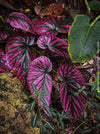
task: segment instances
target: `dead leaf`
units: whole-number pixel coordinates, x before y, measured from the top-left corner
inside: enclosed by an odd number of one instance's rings
[[[44,8],[42,8],[39,6],[35,6],[34,9],[35,13],[41,17],[42,18],[45,16],[52,17],[56,16],[60,16],[64,11],[65,5],[64,3],[55,3],[51,4],[48,6]]]
[[[24,0],[25,3],[29,6],[33,4],[35,2],[32,0]]]
[[[35,5],[34,10],[37,15],[39,15],[41,8],[40,6],[36,6]]]

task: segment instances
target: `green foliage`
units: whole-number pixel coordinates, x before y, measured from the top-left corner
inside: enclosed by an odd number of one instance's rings
[[[92,133],[92,130],[91,129],[87,129],[85,130],[84,130],[80,133],[83,134],[90,134],[91,131]]]
[[[46,104],[45,106],[45,101],[42,100],[43,103],[44,101],[44,108],[49,115],[49,118],[51,118],[47,120],[46,118],[45,120],[42,114],[41,107],[39,107],[39,104],[37,99],[41,92],[37,91],[36,90],[36,94],[33,94],[28,97],[34,99],[31,103],[26,106],[26,110],[27,108],[31,113],[31,115],[33,110],[35,111],[35,115],[33,116],[31,116],[31,125],[33,128],[36,127],[40,128],[40,133],[43,134],[46,132],[48,134],[56,133],[57,131],[62,130],[63,134],[65,133],[64,129],[65,129],[64,119],[65,120],[70,118],[68,116],[69,112],[65,112],[65,111],[60,112],[53,108],[49,108]],[[32,85],[34,89],[36,88],[34,87],[36,86]]]
[[[93,88],[94,86],[96,90],[99,94],[100,92],[100,70],[97,75],[93,84]]]
[[[98,72],[98,73],[93,83],[94,84],[88,83],[86,83],[86,85],[91,86],[91,91],[87,93],[93,97],[95,97],[99,99],[100,99],[100,72]]]
[[[89,1],[89,3],[88,3],[91,10],[99,10],[100,12],[100,1],[96,1],[92,0],[93,1]]]
[[[91,106],[91,107],[98,108],[100,109],[100,104],[93,102],[87,101],[87,104]]]
[[[36,125],[38,118],[37,112],[32,118],[31,121],[31,126],[34,128]]]
[[[96,55],[99,48],[97,44],[97,42],[100,42],[100,21],[96,22],[97,23],[93,22],[92,24],[89,24],[90,20],[88,16],[86,15],[77,15],[75,19],[72,25],[72,26],[69,31],[68,40],[69,44],[69,48],[68,50],[71,57],[71,60],[74,62],[83,62],[88,61],[94,57]]]
[[[69,45],[68,49],[72,62],[84,62],[94,58],[94,57],[100,49],[100,47],[97,45],[100,44],[100,16],[99,16],[91,23],[90,24],[91,20],[87,15],[77,15],[75,19],[72,24],[72,26],[69,31],[68,38]],[[33,84],[32,83],[32,87],[34,91],[34,94],[33,94],[28,97],[32,99],[32,103],[28,104],[25,110],[27,109],[32,113],[33,109],[35,111],[35,115],[33,116],[32,114],[31,119],[31,125],[33,128],[36,127],[40,128],[40,133],[42,134],[46,133],[47,134],[56,134],[57,132],[62,130],[62,134],[66,133],[65,132],[65,120],[69,119],[69,112],[60,111],[60,112],[53,108],[48,107],[44,98],[44,96],[46,96],[49,94],[46,94],[45,90],[39,91],[36,90],[36,86]],[[89,95],[92,97],[96,97],[100,99],[100,72],[99,72],[93,84],[88,84],[91,86],[91,90],[88,94]],[[89,16],[90,14],[90,10],[100,10],[100,2],[98,1],[90,1],[88,6],[87,0],[85,0],[89,11]],[[93,127],[88,124],[89,128],[81,132],[81,134],[87,134],[92,132],[92,130],[99,129],[100,125],[100,113],[96,113],[98,120],[98,122],[95,127]],[[77,83],[78,90],[79,88],[78,92],[77,92],[70,90],[69,92],[75,96],[79,96],[80,93],[87,95],[87,93],[87,92],[83,90],[87,87],[85,86],[82,87],[78,84]],[[91,106],[92,108],[96,108],[100,109],[100,104],[93,102],[87,101],[87,104]],[[44,119],[41,108],[39,104],[39,103],[43,102],[43,110],[46,111],[47,115],[49,115],[48,119]],[[84,121],[82,121],[82,124],[87,124],[88,113],[87,112],[85,108],[84,113]],[[41,52],[34,48],[32,48],[34,51],[41,55]],[[5,22],[1,15],[0,18],[3,22]],[[63,22],[61,21],[60,20],[61,26]],[[82,125],[80,124],[77,128],[78,128]],[[54,69],[53,71],[56,73],[57,73]],[[72,118],[76,119],[75,117]],[[64,22],[65,24],[66,22],[66,21]],[[98,44],[96,43],[99,42]],[[39,97],[39,102],[38,100]]]

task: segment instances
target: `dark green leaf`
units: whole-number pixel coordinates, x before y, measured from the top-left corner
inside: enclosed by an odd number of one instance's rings
[[[96,103],[88,101],[87,100],[87,104],[91,106],[96,108],[100,108],[100,105]]]
[[[31,98],[33,98],[38,95],[36,94],[32,94],[28,97]]]
[[[83,134],[87,134],[92,131],[91,129],[87,129],[85,130],[84,130],[80,133]]]
[[[38,116],[36,112],[35,117],[34,115],[31,121],[31,126],[34,128],[36,125],[37,119],[38,121]]]
[[[88,102],[86,103],[92,107],[94,107],[93,103],[89,102],[91,101],[86,101]]]
[[[99,122],[96,126],[96,128],[99,128],[100,127],[100,123]]]
[[[30,106],[30,112],[32,112],[35,106],[35,101],[33,101]]]
[[[39,124],[41,123],[36,123],[36,127],[40,128],[43,127]]]
[[[100,21],[97,21],[93,26],[89,24],[90,20],[88,16],[84,15],[78,15],[74,20],[74,21],[71,28],[70,27],[68,38],[69,46],[68,50],[72,61],[75,62],[83,62],[91,60],[97,53],[98,49],[98,47],[100,48],[97,44],[97,42],[100,42],[100,30],[97,29],[100,29]]]
[[[100,98],[100,93],[96,93],[96,96],[99,100]]]
[[[55,131],[54,125],[53,127],[48,121],[45,121],[46,125],[52,130]]]
[[[87,117],[87,112],[88,111],[84,110],[84,118],[86,121]]]
[[[46,134],[53,134],[49,131],[51,130],[47,130],[49,129],[44,127],[44,132],[46,132]]]
[[[44,134],[44,129],[42,127],[40,130],[40,134]]]
[[[99,10],[100,12],[100,2],[99,1],[95,1],[93,0],[94,1],[89,1],[89,3],[88,3],[91,10]]]
[[[44,108],[49,115],[50,116],[52,117],[52,114],[49,107],[45,105],[44,104]]]
[[[100,113],[96,113],[99,120],[100,122]]]
[[[99,71],[96,77],[94,82],[93,83],[93,88],[94,86],[96,90],[99,94],[100,92],[100,71]]]
[[[63,121],[59,122],[61,123],[61,129],[64,130],[65,126]]]

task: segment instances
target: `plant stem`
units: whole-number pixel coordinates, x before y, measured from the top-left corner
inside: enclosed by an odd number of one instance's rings
[[[36,45],[38,43],[36,42],[31,45]]]
[[[80,125],[76,127],[76,129],[71,133],[74,134],[76,132],[79,127],[85,123],[84,120]]]
[[[41,52],[37,50],[37,49],[32,47],[32,49],[36,52],[41,55]]]
[[[98,15],[95,19],[90,25],[91,28],[95,23],[96,23],[99,18],[100,20],[100,15]]]
[[[0,44],[8,42],[5,40],[1,41],[0,40]]]
[[[90,129],[94,129],[96,127],[93,127],[85,121],[83,121],[77,118],[73,117],[70,117],[77,120],[81,122],[85,122],[83,123],[87,125],[90,127],[92,128]]]
[[[57,73],[57,71],[53,69],[51,70],[55,73]]]
[[[87,0],[85,0],[86,8],[87,6],[88,13],[90,16],[90,8],[88,4]]]
[[[5,23],[6,23],[3,17],[1,16],[0,15],[1,20]]]
[[[67,39],[63,39],[61,40],[68,41],[68,39]]]

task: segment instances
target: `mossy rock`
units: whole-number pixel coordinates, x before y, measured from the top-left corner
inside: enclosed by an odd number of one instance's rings
[[[31,113],[27,110],[25,110],[25,108],[28,102],[30,101],[28,97],[28,93],[23,87],[21,83],[17,78],[13,78],[13,77],[12,73],[0,73],[0,134],[2,133],[3,134],[40,134],[40,129],[38,128],[32,128],[30,123],[31,119]],[[34,115],[35,113],[33,112],[32,114]]]

